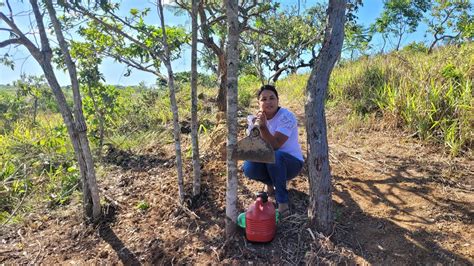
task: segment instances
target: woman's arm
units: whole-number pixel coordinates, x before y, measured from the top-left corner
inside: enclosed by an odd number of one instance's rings
[[[273,148],[275,150],[279,148],[287,141],[289,137],[277,131],[276,131],[274,135],[271,134],[267,127],[267,120],[266,116],[264,112],[259,112],[257,115],[257,120],[259,120],[258,124],[262,138],[270,144]]]
[[[260,125],[260,131],[262,138],[266,141],[272,146],[274,150],[278,149],[287,141],[289,137],[277,131],[276,131],[274,135],[271,134],[266,126],[267,125]]]

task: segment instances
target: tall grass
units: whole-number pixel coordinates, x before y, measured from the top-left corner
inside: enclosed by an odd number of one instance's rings
[[[40,201],[45,201],[52,206],[66,203],[78,185],[79,173],[74,160],[74,156],[71,145],[68,140],[68,134],[58,114],[39,115],[37,125],[33,128],[28,120],[17,121],[10,127],[14,129],[0,136],[0,222],[6,219],[16,210],[18,215],[29,205],[24,203],[25,197],[33,197]]]
[[[462,152],[471,150],[473,145],[474,106],[472,86],[474,75],[474,44],[466,44],[460,47],[445,47],[430,55],[424,53],[408,52],[396,52],[371,58],[364,58],[354,62],[346,63],[335,69],[331,78],[329,94],[330,99],[341,102],[349,101],[357,112],[362,115],[375,112],[396,120],[394,124],[407,129],[422,139],[444,144],[452,155],[458,155]]]
[[[302,75],[298,74],[292,74],[284,79],[277,81],[276,86],[278,89],[279,93],[286,96],[280,98],[285,98],[293,100],[297,100],[303,102],[304,102],[304,98],[306,86],[309,75],[305,74]]]

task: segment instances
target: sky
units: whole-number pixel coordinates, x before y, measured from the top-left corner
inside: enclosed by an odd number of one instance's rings
[[[0,84],[10,84],[14,81],[19,79],[22,73],[29,75],[38,75],[42,74],[39,64],[30,56],[26,50],[10,46],[9,48],[0,48],[0,55],[7,53],[14,55],[15,61],[15,70],[0,64]],[[142,82],[149,86],[154,85],[156,78],[154,75],[137,70],[133,70],[130,76],[125,77],[126,67],[122,64],[117,63],[110,59],[106,59],[100,68],[108,84],[132,85],[136,85]],[[381,12],[383,8],[383,2],[380,0],[364,0],[364,5],[360,9],[358,13],[358,22],[366,26],[374,22],[376,18]],[[189,17],[185,16],[178,17],[173,15],[171,11],[165,10],[165,21],[167,25],[179,25],[184,26],[187,30],[191,31],[191,21]],[[185,49],[181,58],[172,63],[173,68],[173,72],[190,71],[190,54],[189,49]],[[425,28],[422,25],[417,31],[403,40],[403,44],[407,44],[415,40],[420,41],[424,39]],[[138,8],[137,2],[141,1],[149,6],[150,1],[138,0],[121,0],[122,10],[128,10],[133,7]],[[67,74],[61,71],[55,72],[62,86],[70,84]],[[13,10],[15,14],[26,8],[18,0],[11,1]],[[156,9],[153,5],[147,22],[152,23],[158,23]],[[297,2],[296,0],[281,1],[283,6],[295,6]],[[310,7],[314,1],[302,0],[300,8]],[[0,41],[6,38],[5,34],[0,31]],[[378,46],[380,41],[375,38],[373,45]],[[5,13],[7,8],[0,6],[0,10]],[[2,21],[0,21],[0,28],[7,26]],[[4,1],[0,0],[0,3]]]

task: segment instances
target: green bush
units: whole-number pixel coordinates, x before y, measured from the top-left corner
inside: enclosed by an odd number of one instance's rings
[[[429,49],[423,42],[411,42],[411,43],[405,46],[402,51],[408,52],[411,53],[427,53]]]
[[[438,50],[430,56],[424,53],[412,53],[411,47],[404,51],[367,59],[363,58],[355,62],[346,64],[335,69],[330,81],[329,94],[330,99],[341,102],[346,101],[351,102],[354,109],[362,115],[375,112],[386,113],[402,122],[402,126],[410,130],[422,139],[443,143],[454,156],[473,147],[473,135],[468,132],[473,132],[474,116],[472,84],[473,71],[471,58],[474,53],[474,44],[466,44],[459,48],[446,47]]]
[[[240,107],[248,108],[253,100],[256,99],[256,93],[261,85],[260,81],[257,76],[251,75],[244,75],[240,77],[239,76],[238,87],[238,103]]]
[[[10,213],[24,198],[51,201],[51,195],[55,194],[55,203],[63,204],[77,187],[79,174],[75,166],[74,156],[67,132],[58,114],[51,114],[47,116],[39,115],[37,126],[31,127],[30,121],[22,120],[13,123],[11,131],[0,135],[0,179],[1,183],[0,190],[0,213]],[[6,218],[10,215],[1,215]],[[16,214],[21,215],[21,211]]]

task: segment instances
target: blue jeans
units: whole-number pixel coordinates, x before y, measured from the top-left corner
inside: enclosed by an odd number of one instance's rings
[[[275,187],[275,198],[278,203],[288,203],[287,181],[297,176],[303,166],[303,162],[289,154],[277,150],[275,153],[275,164],[244,161],[243,168],[244,175],[253,180],[256,180],[264,183]]]

